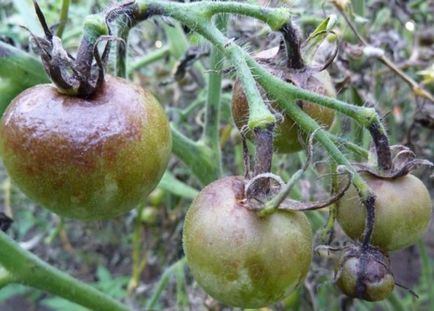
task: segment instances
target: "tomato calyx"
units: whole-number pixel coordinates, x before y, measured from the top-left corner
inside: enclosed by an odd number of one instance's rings
[[[89,98],[101,87],[104,81],[104,67],[109,54],[109,44],[107,44],[101,57],[96,47],[100,40],[113,40],[110,36],[95,38],[89,38],[84,35],[77,54],[75,58],[64,49],[60,38],[55,35],[48,26],[44,15],[36,1],[33,1],[36,14],[43,29],[45,37],[41,37],[37,36],[27,29],[30,33],[35,52],[39,54],[45,69],[50,78],[57,88],[59,92],[68,95]],[[108,28],[105,23],[100,21],[101,17],[94,15],[85,20],[85,26],[99,28],[100,35],[108,33]],[[100,26],[102,22],[104,27]],[[95,64],[92,63],[95,59]]]
[[[354,164],[354,166],[358,172],[365,172],[370,174],[378,178],[385,179],[393,179],[401,177],[406,175],[421,166],[434,167],[433,163],[425,159],[417,159],[415,154],[412,150],[405,146],[401,145],[394,145],[390,147],[392,158],[392,167],[388,170],[383,170],[378,168],[378,167],[360,163]]]

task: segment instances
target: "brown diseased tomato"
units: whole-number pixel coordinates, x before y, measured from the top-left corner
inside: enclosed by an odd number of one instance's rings
[[[381,179],[364,172],[363,177],[374,192],[376,196],[375,211],[375,221],[371,243],[384,251],[392,251],[401,249],[415,243],[420,238],[421,238],[427,229],[431,218],[432,208],[432,204],[429,192],[423,183],[416,177],[411,174],[393,179]],[[365,225],[366,209],[361,203],[355,187],[351,186],[344,196],[338,201],[337,220],[347,235],[355,240],[361,240]]]
[[[53,85],[48,84],[38,85],[28,89],[15,98],[3,116],[0,126],[0,147],[5,167],[12,179],[27,196],[43,206],[62,216],[81,219],[100,219],[113,217],[131,210],[154,189],[166,168],[171,149],[171,137],[169,125],[166,115],[156,99],[148,92],[122,79],[111,77],[107,77],[101,88],[89,99],[67,96],[59,93]]]
[[[285,71],[269,64],[263,64],[267,69],[276,76],[281,78],[300,87],[322,95],[336,97],[336,92],[327,71],[323,71],[319,72],[306,68],[301,71]],[[303,149],[304,140],[300,141],[300,137],[304,135],[296,124],[287,114],[283,113],[283,121],[276,127],[273,138],[275,151],[281,153],[290,153],[299,151]],[[240,129],[247,124],[249,116],[248,103],[239,80],[236,80],[233,87],[232,104],[232,113],[235,124]],[[325,128],[329,128],[333,122],[334,118],[334,111],[330,109],[305,101],[300,101],[299,103],[304,111]],[[273,104],[273,109],[280,110],[277,104]]]
[[[369,301],[378,301],[386,299],[392,293],[395,286],[395,281],[389,267],[389,259],[376,250],[377,253],[363,253],[351,256],[350,257],[346,251],[340,259],[337,265],[336,280],[336,284],[344,294],[350,297],[358,298]]]
[[[223,178],[212,183],[202,190],[188,211],[184,222],[183,244],[186,257],[194,278],[207,293],[224,304],[245,308],[258,308],[272,304],[289,295],[295,288],[301,284],[308,271],[312,255],[312,236],[310,224],[303,213],[279,211],[262,218],[257,216],[256,212],[248,209],[244,194],[245,178],[232,176]]]

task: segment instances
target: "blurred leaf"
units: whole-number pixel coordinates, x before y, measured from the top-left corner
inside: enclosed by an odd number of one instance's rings
[[[32,86],[36,84],[50,82],[41,62],[36,58],[30,54],[19,49],[13,46],[0,41],[0,77],[6,78],[19,84],[25,86]]]
[[[24,295],[30,291],[31,289],[28,288],[22,285],[15,284],[11,284],[4,288],[0,291],[0,302],[3,301],[5,301],[16,296],[20,295]]]
[[[306,45],[303,48],[303,58],[307,63],[311,63],[315,56],[322,42],[327,39],[330,35],[334,36],[330,32],[336,23],[336,15],[331,15],[322,21],[316,28],[309,36],[305,41]]]
[[[102,266],[98,266],[97,271],[97,275],[98,281],[95,285],[98,289],[112,297],[118,299],[126,296],[127,292],[126,288],[129,280],[129,277],[126,276],[116,277],[114,279],[109,270]]]
[[[71,311],[90,311],[90,310],[81,306],[64,299],[57,297],[51,297],[53,298],[49,298],[42,300],[41,304],[54,310]]]
[[[424,70],[420,71],[417,72],[417,74],[422,76],[424,85],[425,84],[434,84],[434,64],[432,64],[431,67],[428,68]]]
[[[13,2],[15,7],[19,13],[20,15],[20,19],[24,25],[36,34],[42,34],[42,29],[37,19],[35,12],[34,12],[32,0],[14,0]]]

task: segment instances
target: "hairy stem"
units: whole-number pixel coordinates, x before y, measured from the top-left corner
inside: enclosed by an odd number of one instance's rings
[[[58,270],[47,264],[31,253],[24,250],[15,243],[4,233],[0,231],[0,263],[13,277],[15,282],[36,288],[64,298],[93,310],[100,310],[127,311],[128,308],[92,287],[81,282]]]
[[[138,0],[137,2],[140,8],[139,14],[135,17],[152,14],[161,14],[162,10],[169,12],[179,11],[183,14],[190,15],[201,15],[208,20],[215,14],[224,13],[229,13],[248,16],[258,19],[269,25],[271,29],[276,30],[280,29],[291,17],[289,9],[283,8],[269,8],[232,1],[203,1],[191,3],[162,2],[157,0]],[[185,21],[178,19],[184,23]]]
[[[132,11],[131,15],[139,19],[145,19],[154,14],[158,14],[170,16],[178,20],[187,26],[199,33],[212,43],[231,63],[235,67],[237,75],[241,82],[249,104],[249,117],[248,126],[252,129],[258,127],[265,127],[275,122],[275,118],[268,109],[263,101],[254,79],[245,59],[242,55],[242,49],[231,40],[227,38],[211,23],[209,19],[211,15],[203,8],[215,6],[226,5],[230,2],[203,2],[191,4],[183,4],[171,2],[159,2],[142,0],[137,3],[139,4],[135,7],[136,11]],[[255,7],[259,10],[261,7]]]
[[[170,52],[170,46],[166,45],[145,55],[139,59],[129,64],[127,68],[128,75],[131,75],[134,71],[145,67],[166,57]]]
[[[219,137],[220,116],[221,96],[221,89],[222,73],[224,56],[218,48],[212,46],[210,58],[210,71],[208,81],[208,95],[206,103],[205,120],[205,124],[203,136],[206,144],[213,150],[220,174],[221,175],[222,168],[221,151]],[[227,21],[227,16],[216,16],[215,23],[217,28],[223,31],[226,27]]]
[[[287,55],[287,64],[288,68],[296,69],[300,69],[304,68],[304,63],[303,59],[301,55],[300,44],[300,39],[298,34],[291,22],[287,22],[280,30],[284,39]]]
[[[15,279],[14,279],[13,275],[6,270],[4,268],[0,266],[0,290],[4,287],[8,285],[9,284],[13,283]]]
[[[195,142],[185,136],[172,126],[173,153],[191,169],[193,173],[203,185],[205,185],[215,180],[219,177],[219,169],[213,160],[214,156],[212,150],[204,144],[200,142]]]
[[[385,128],[382,123],[378,119],[378,122],[374,123],[368,127],[368,129],[373,139],[376,151],[378,167],[382,170],[388,170],[392,168],[392,159],[391,154],[388,137],[387,137]]]
[[[76,59],[75,61],[76,65],[76,69],[80,74],[79,79],[83,81],[88,81],[90,77],[93,58],[94,47],[99,37],[108,33],[108,29],[105,23],[103,16],[99,15],[88,15],[85,20],[82,39],[78,50]]]

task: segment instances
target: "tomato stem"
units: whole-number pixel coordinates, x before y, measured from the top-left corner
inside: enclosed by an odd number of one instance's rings
[[[2,267],[0,265],[0,289],[1,289],[6,286],[14,282],[15,280],[12,274],[10,273]]]
[[[224,54],[217,48],[212,46],[210,58],[210,68],[208,81],[207,97],[205,115],[205,124],[202,138],[206,144],[210,146],[214,153],[219,172],[219,176],[221,176],[222,168],[222,160],[219,135],[221,98],[222,80],[222,72],[224,61]],[[227,23],[227,16],[221,15],[215,17],[215,24],[217,28],[223,31],[226,29]]]
[[[23,249],[15,243],[4,233],[0,231],[0,263],[7,271],[11,276],[6,276],[6,281],[11,281],[36,288],[64,298],[93,310],[102,310],[127,311],[128,308],[91,286],[85,284],[58,270],[44,262],[33,254]]]
[[[287,64],[288,68],[295,69],[301,69],[305,67],[303,59],[301,55],[300,44],[300,38],[298,33],[291,22],[289,21],[279,30],[283,36],[286,49],[287,59]]]

